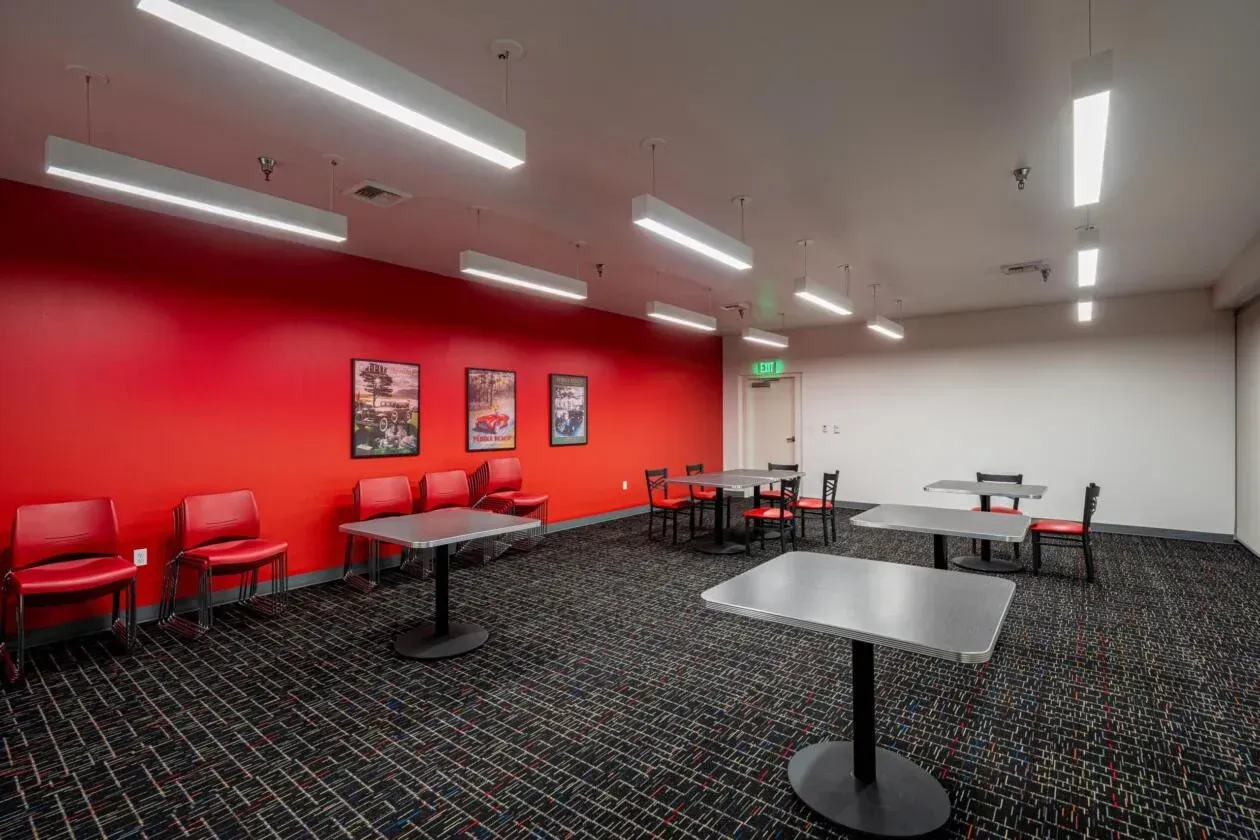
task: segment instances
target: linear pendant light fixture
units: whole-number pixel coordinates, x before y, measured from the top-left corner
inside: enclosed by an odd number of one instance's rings
[[[717,327],[716,318],[659,301],[648,301],[646,308],[647,317],[677,325],[708,332],[716,331]]]
[[[787,336],[766,331],[751,327],[745,327],[742,332],[742,336],[745,341],[782,349],[789,347],[789,340]]]
[[[843,295],[809,277],[807,251],[810,240],[799,240],[798,242],[802,247],[804,275],[796,279],[794,293],[797,298],[834,314],[842,316],[852,315],[854,308],[853,303],[849,296],[849,265],[843,266],[846,278],[846,291]]]
[[[1097,203],[1100,199],[1109,115],[1110,94],[1113,84],[1113,55],[1111,49],[1094,55],[1092,40],[1092,0],[1088,0],[1088,57],[1074,61],[1071,68],[1071,82],[1073,106],[1073,154],[1074,206],[1078,207]]]
[[[162,205],[174,206],[208,216],[210,221],[220,218],[336,243],[344,242],[347,237],[347,220],[345,216],[104,150],[50,135],[46,140],[45,173],[58,177],[157,203],[153,209],[168,213]]]
[[[524,130],[269,0],[230,3],[223,0],[135,0],[136,8],[429,135],[511,170],[525,161],[525,134]]]
[[[460,271],[471,278],[514,287],[571,300],[585,300],[587,296],[587,284],[583,281],[470,250],[466,250],[460,253]]]
[[[1078,248],[1077,252],[1078,272],[1078,287],[1091,287],[1096,284],[1098,263],[1100,248],[1100,238],[1097,228],[1091,225],[1087,225],[1078,231]]]
[[[873,317],[867,321],[868,328],[877,333],[891,339],[900,340],[904,338],[904,329],[901,324],[878,314],[877,290],[880,284],[872,284],[875,313]]]
[[[1094,312],[1094,304],[1092,300],[1082,300],[1077,302],[1076,309],[1076,317],[1078,322],[1085,323],[1092,321]]]

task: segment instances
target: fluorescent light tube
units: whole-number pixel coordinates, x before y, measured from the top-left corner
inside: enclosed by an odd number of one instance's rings
[[[716,318],[698,313],[659,301],[649,301],[646,307],[647,316],[654,319],[699,330],[711,332],[716,330]]]
[[[1098,262],[1100,247],[1100,239],[1096,228],[1086,228],[1080,232],[1078,240],[1078,287],[1092,287],[1096,284]]]
[[[347,237],[347,220],[344,216],[206,178],[49,135],[46,141],[45,172],[54,176],[147,200],[143,202],[119,202],[147,207],[149,202],[175,206],[210,216],[213,222],[216,217],[336,243],[344,242]],[[150,208],[166,212],[160,207]]]
[[[787,336],[782,335],[750,327],[745,327],[742,332],[743,340],[763,345],[782,349],[789,347],[789,340]]]
[[[868,328],[888,338],[896,340],[900,340],[904,338],[904,329],[902,325],[883,316],[878,315],[867,321]]]
[[[795,282],[795,296],[807,302],[824,309],[834,314],[845,316],[852,314],[854,310],[853,303],[849,298],[818,283],[806,277],[800,277]]]
[[[637,196],[632,201],[632,219],[635,224],[734,269],[747,270],[751,268],[753,258],[752,249],[742,242],[711,227],[649,194]]]
[[[525,131],[269,0],[226,2],[222,0],[135,0],[137,8],[336,95],[509,169],[525,163]]]
[[[467,250],[460,253],[460,271],[475,279],[484,280],[572,300],[585,300],[587,296],[587,284],[582,281],[473,251]]]
[[[1076,315],[1077,321],[1083,323],[1092,321],[1094,312],[1094,305],[1092,300],[1083,300],[1077,302],[1076,309]]]
[[[1100,198],[1109,114],[1109,101],[1112,84],[1112,52],[1109,50],[1072,63],[1073,130],[1074,205],[1078,207],[1099,202]]]

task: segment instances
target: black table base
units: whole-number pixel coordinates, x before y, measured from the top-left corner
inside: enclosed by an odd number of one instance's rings
[[[853,720],[854,740],[850,742],[823,742],[809,746],[796,753],[789,762],[788,773],[790,784],[800,799],[813,810],[830,821],[856,831],[875,836],[906,837],[926,834],[943,826],[951,816],[948,795],[937,779],[905,757],[875,746],[874,695],[874,649],[871,643],[853,640]]]
[[[991,542],[987,540],[980,540],[980,555],[965,555],[949,559],[950,563],[961,568],[975,571],[1006,574],[1022,571],[1023,567],[1021,563],[1013,561],[991,558]],[[981,496],[981,510],[987,512],[991,510],[991,496]]]
[[[692,548],[699,552],[712,555],[725,555],[742,554],[746,550],[743,544],[726,541],[727,533],[723,516],[725,501],[725,494],[723,488],[717,486],[715,500],[715,521],[713,533],[713,540],[709,542],[695,541]]]
[[[394,649],[400,656],[422,660],[439,660],[462,655],[483,646],[489,638],[489,631],[475,624],[449,621],[449,545],[442,545],[435,548],[434,566],[435,578],[435,618],[431,621],[425,621],[395,638]]]

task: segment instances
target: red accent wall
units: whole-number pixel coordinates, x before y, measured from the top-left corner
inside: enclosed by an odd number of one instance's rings
[[[336,526],[351,517],[351,489],[359,477],[474,468],[485,455],[465,452],[464,385],[465,366],[517,370],[518,450],[528,488],[549,492],[553,522],[645,504],[643,469],[702,461],[717,467],[721,459],[721,340],[672,330],[638,319],[486,289],[466,281],[297,245],[0,179],[0,538],[7,549],[15,506],[106,495],[116,500],[124,552],[148,546],[151,563],[140,571],[141,605],[155,603],[171,540],[171,509],[183,495],[248,487],[258,495],[265,535],[289,540],[291,575],[340,565],[344,548]],[[421,364],[421,456],[358,461],[350,459],[350,359],[358,356]],[[548,446],[548,373],[589,375],[589,445],[555,448]],[[34,612],[32,626],[103,611],[104,605]]]

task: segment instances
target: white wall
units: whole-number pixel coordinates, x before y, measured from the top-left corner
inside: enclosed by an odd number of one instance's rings
[[[1085,484],[1094,480],[1103,487],[1096,522],[1223,534],[1235,533],[1235,389],[1233,313],[1212,310],[1208,289],[1101,301],[1092,325],[1075,324],[1072,306],[1062,305],[907,319],[905,340],[891,343],[858,324],[793,331],[790,348],[778,356],[804,380],[802,466],[809,474],[804,489],[816,494],[822,470],[840,470],[837,499],[864,502],[894,502],[964,507],[977,503],[972,497],[924,493],[921,488],[936,479],[972,479],[976,471],[1024,473],[1028,482],[1049,485],[1046,498],[1021,504],[1035,516],[1080,518]],[[773,357],[774,353],[730,336],[724,351],[724,450],[727,467],[740,466],[738,391],[752,360]],[[822,425],[840,426],[840,434],[821,434]]]
[[[1237,313],[1237,491],[1237,539],[1260,555],[1260,299]]]

